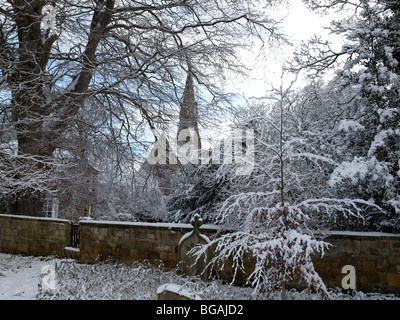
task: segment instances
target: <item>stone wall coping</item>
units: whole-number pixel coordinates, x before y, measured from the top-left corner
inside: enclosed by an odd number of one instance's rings
[[[372,232],[352,231],[328,231],[323,234],[331,238],[340,237],[338,238],[359,239],[376,239],[378,238],[386,240],[391,239],[400,240],[400,234],[387,233],[381,232]]]
[[[185,223],[167,223],[137,222],[115,221],[103,220],[85,220],[78,222],[82,225],[94,225],[100,227],[114,226],[117,227],[127,227],[131,226],[139,228],[163,229],[178,230],[185,230],[190,231],[194,228],[191,224]],[[369,238],[374,239],[379,238],[388,239],[395,238],[400,240],[400,234],[387,233],[381,232],[348,231],[333,231],[320,232],[316,232],[316,234],[321,234],[330,237],[339,237],[341,238],[345,237],[354,238]],[[211,224],[203,224],[200,228],[203,232],[206,231],[215,232],[224,229],[220,226]]]
[[[129,227],[158,229],[162,229],[191,231],[193,227],[190,223],[163,223],[159,222],[155,223],[147,222],[132,222],[120,221],[98,220],[82,220],[78,223],[82,225],[94,225],[98,227]],[[331,238],[338,237],[342,238],[343,237],[355,239],[361,238],[366,239],[366,238],[373,239],[379,238],[384,239],[393,239],[400,240],[400,234],[387,233],[381,232],[346,231],[335,231],[333,230],[320,233],[321,234]],[[64,223],[70,223],[70,221],[66,219],[39,217],[19,215],[0,214],[0,218],[4,217],[14,219],[46,221]],[[211,224],[204,224],[199,228],[204,232],[215,232],[222,229],[220,226]]]
[[[139,228],[162,229],[191,231],[194,227],[190,224],[186,223],[162,223],[158,222],[154,223],[148,222],[131,222],[119,221],[97,220],[82,220],[78,223],[81,225],[93,225],[97,227],[120,227],[125,228],[132,227]],[[199,228],[204,232],[210,231],[211,232],[215,232],[221,229],[221,227],[216,225],[208,224],[204,224]]]
[[[69,223],[70,223],[70,221],[65,219],[52,218],[44,217],[26,216],[22,215],[14,215],[4,214],[0,214],[0,218],[4,217],[13,219],[32,220],[48,221],[52,222]]]

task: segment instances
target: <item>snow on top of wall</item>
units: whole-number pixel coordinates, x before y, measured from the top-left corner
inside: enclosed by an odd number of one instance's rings
[[[359,236],[378,237],[399,237],[400,239],[400,234],[387,233],[381,232],[374,232],[356,231],[329,231],[325,233],[328,235],[334,235],[353,236]]]
[[[184,223],[166,223],[158,222],[154,223],[148,222],[133,222],[119,221],[97,220],[83,220],[85,221],[80,221],[80,224],[93,224],[116,225],[139,226],[141,226],[168,228],[168,229],[175,228],[191,229],[194,227],[190,224]],[[208,229],[219,230],[220,228],[219,226],[215,225],[207,224],[205,224],[200,227],[200,229]]]
[[[31,216],[19,215],[1,214],[0,213],[0,217],[4,217],[25,219],[40,220],[56,222],[60,222],[67,223],[71,221],[64,219],[41,217]]]
[[[90,220],[86,221],[81,221],[80,224],[93,224],[116,225],[125,225],[151,227],[159,227],[171,229],[174,228],[193,229],[192,225],[184,223],[162,223],[140,222],[128,222],[118,221],[96,220]],[[327,231],[324,233],[328,235],[359,236],[384,237],[400,237],[400,234],[387,233],[381,232],[376,232],[354,231]],[[209,224],[205,224],[200,227],[200,229],[220,230],[221,226]],[[188,237],[191,235],[191,231],[190,233],[184,235]]]
[[[107,220],[85,220],[80,222],[80,224],[93,224],[116,225],[121,225],[144,226],[155,227],[170,228],[180,228],[191,229],[193,228],[191,224],[183,223],[162,223],[140,222],[109,221]],[[400,234],[377,232],[353,231],[326,231],[325,234],[328,235],[359,236],[380,237],[399,237],[400,239]],[[63,219],[53,218],[39,217],[18,215],[0,214],[0,217],[5,217],[26,219],[39,220],[58,222],[70,222],[69,220]],[[220,230],[221,226],[209,224],[205,224],[200,227],[200,229]]]

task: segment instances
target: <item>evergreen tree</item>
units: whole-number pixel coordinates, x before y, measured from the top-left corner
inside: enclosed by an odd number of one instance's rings
[[[345,195],[374,201],[378,205],[386,210],[386,214],[374,211],[367,214],[367,229],[391,231],[399,231],[400,199],[400,44],[399,4],[393,1],[360,1],[355,3],[348,1],[317,1],[305,1],[312,4],[313,9],[356,8],[350,18],[331,22],[331,31],[342,36],[346,43],[339,52],[334,52],[326,42],[314,39],[304,46],[296,61],[302,68],[319,72],[336,65],[336,76],[339,83],[333,90],[340,93],[343,89],[353,93],[342,106],[347,116],[342,116],[336,131],[336,140],[341,150],[335,156],[339,163],[331,177],[330,184],[339,196]]]

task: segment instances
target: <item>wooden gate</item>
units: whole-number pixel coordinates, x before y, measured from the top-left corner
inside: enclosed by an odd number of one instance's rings
[[[71,222],[71,247],[75,248],[79,248],[80,244],[80,234],[79,223],[75,223]]]

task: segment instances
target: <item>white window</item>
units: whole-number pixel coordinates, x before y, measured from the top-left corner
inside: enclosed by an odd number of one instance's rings
[[[47,217],[57,218],[58,212],[58,199],[53,197],[46,197],[44,201],[44,203],[42,211],[42,216]]]

